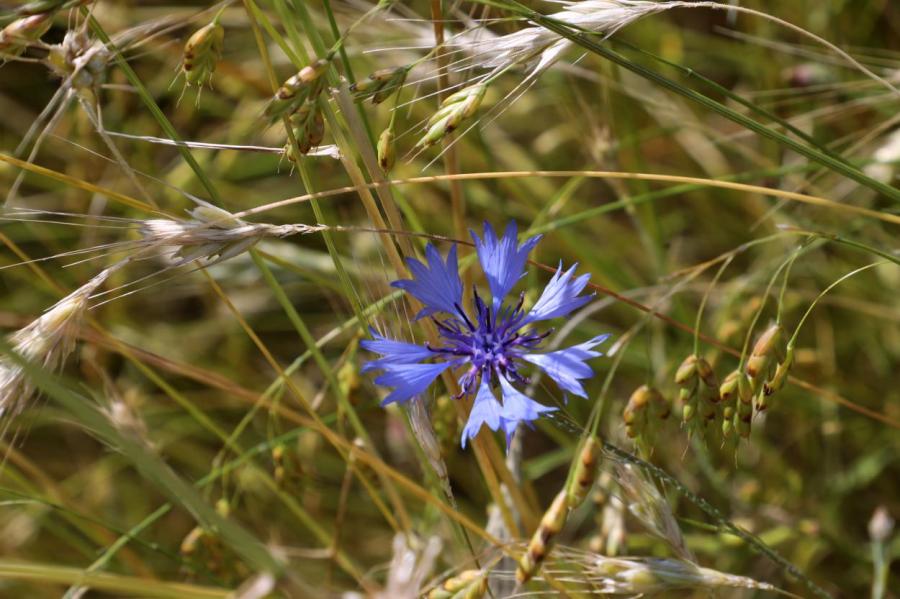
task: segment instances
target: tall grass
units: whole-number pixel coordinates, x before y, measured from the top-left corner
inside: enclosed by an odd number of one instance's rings
[[[900,408],[896,161],[900,16],[890,2],[672,2],[589,0],[570,3],[247,0],[212,4],[39,0],[12,5],[2,16],[0,83],[0,323],[9,334],[0,339],[0,597],[490,597],[587,595],[897,597],[896,578]],[[530,310],[561,263],[590,275],[591,300],[552,326],[541,351],[560,350],[611,333],[584,384],[587,398],[567,397],[549,374],[531,368],[517,388],[552,411],[507,439],[485,427],[463,448],[459,445],[474,399],[460,394],[456,368],[409,402],[381,407],[388,393],[363,366],[378,357],[363,348],[374,335],[439,347],[445,325],[416,317],[423,304],[392,286],[431,242],[445,257],[455,243],[465,298],[489,288],[469,233],[513,221],[524,238],[544,234],[514,292]]]

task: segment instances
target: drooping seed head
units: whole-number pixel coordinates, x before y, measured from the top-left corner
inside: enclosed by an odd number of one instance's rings
[[[723,403],[727,405],[733,405],[737,395],[738,383],[742,373],[738,370],[734,370],[729,373],[722,382],[719,389],[720,398]]]
[[[697,366],[697,355],[690,355],[685,358],[677,370],[675,376],[674,381],[678,386],[688,388],[695,387],[698,381]]]
[[[651,400],[652,389],[646,385],[642,385],[633,392],[626,405],[623,412],[623,418],[626,428],[626,433],[629,438],[636,438],[646,431],[648,417],[649,407]]]
[[[748,359],[746,367],[747,373],[756,384],[761,378],[769,376],[769,370],[776,360],[783,359],[783,351],[780,345],[783,337],[783,328],[777,324],[773,324],[758,338]]]
[[[194,32],[185,44],[181,68],[188,85],[204,85],[210,82],[223,49],[224,37],[224,28],[215,21]]]
[[[308,154],[323,141],[325,130],[324,116],[315,101],[303,103],[289,118],[297,148],[301,155]],[[293,145],[289,139],[285,147],[285,153],[290,161],[296,162]]]

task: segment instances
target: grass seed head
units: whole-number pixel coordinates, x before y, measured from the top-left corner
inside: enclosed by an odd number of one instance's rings
[[[564,489],[556,497],[542,518],[539,525],[519,562],[516,574],[516,579],[519,584],[523,584],[532,578],[539,569],[552,547],[555,538],[563,528],[568,515],[568,504],[567,493]]]
[[[745,375],[738,377],[738,399],[733,421],[734,427],[742,438],[747,438],[750,436],[753,412],[753,397],[754,395],[752,381]]]
[[[140,248],[147,249],[167,249],[173,258],[173,266],[180,266],[198,260],[206,262],[206,266],[229,259],[248,250],[262,239],[307,233],[321,228],[297,224],[275,225],[264,223],[250,223],[237,218],[225,210],[208,204],[203,204],[192,211],[190,220],[152,219],[141,222],[140,231],[143,238]]]
[[[488,579],[486,573],[480,570],[466,570],[455,576],[446,580],[438,587],[428,593],[428,599],[479,599],[486,594],[488,585]]]
[[[763,388],[764,396],[771,396],[781,390],[784,385],[795,360],[795,354],[793,346],[789,345],[785,352],[784,360],[778,365],[772,377],[764,384]]]
[[[325,129],[324,116],[315,101],[309,101],[301,105],[298,110],[289,117],[297,147],[301,155],[306,155],[314,148],[319,146],[324,138]],[[292,145],[289,140],[285,148],[287,157],[291,162],[296,162]]]
[[[371,98],[372,104],[380,104],[402,88],[410,69],[405,66],[403,67],[387,68],[376,71],[363,80],[350,85],[350,90],[356,99],[360,101]]]
[[[14,20],[5,26],[0,32],[0,54],[0,58],[17,57],[24,53],[30,44],[40,39],[49,29],[52,23],[52,14],[47,12],[42,14],[35,14]]]
[[[682,407],[682,418],[684,422],[688,422],[692,421],[697,411],[697,390],[699,385],[700,377],[698,366],[699,358],[695,355],[688,355],[677,369],[674,380],[677,385],[681,388],[679,392],[679,402]]]
[[[690,355],[681,363],[676,372],[674,381],[678,386],[686,388],[695,388],[698,382],[697,359],[697,355]]]
[[[417,143],[417,147],[422,148],[429,147],[439,142],[450,133],[455,130],[464,122],[474,116],[481,104],[487,89],[487,85],[479,83],[465,88],[451,95],[444,100],[436,113],[431,117],[426,125],[426,132],[422,139]]]
[[[283,116],[288,116],[294,113],[306,102],[315,102],[324,87],[324,81],[322,77],[330,62],[324,59],[320,59],[304,67],[296,74],[287,79],[279,88],[269,102],[264,113],[272,125]]]
[[[182,70],[188,85],[204,85],[209,83],[216,68],[217,63],[221,56],[224,40],[224,28],[215,21],[206,25],[191,35],[184,47],[182,63]]]
[[[781,346],[783,335],[783,329],[779,324],[774,324],[765,331],[760,336],[756,342],[748,360],[746,367],[747,373],[754,381],[758,381],[762,377],[767,377],[769,374],[769,369],[775,362],[775,360],[782,360],[784,356]]]
[[[104,270],[72,293],[62,299],[33,322],[11,335],[9,341],[13,349],[22,359],[50,370],[58,370],[74,349],[75,334],[87,309],[90,297],[123,262]],[[35,386],[22,366],[5,357],[0,356],[0,418],[14,417],[27,407],[28,403],[35,396]]]
[[[687,547],[677,521],[668,502],[655,483],[646,474],[643,470],[632,465],[626,464],[616,467],[616,477],[623,494],[623,499],[626,503],[630,513],[637,518],[646,529],[667,543],[680,557],[687,558],[693,557]]]
[[[671,593],[681,590],[740,588],[766,590],[771,591],[775,589],[772,585],[747,578],[700,567],[691,561],[687,560],[667,558],[612,558],[598,555],[593,557],[593,563],[588,567],[586,579],[602,593],[615,594],[644,594]]]
[[[390,127],[381,132],[377,142],[377,156],[379,164],[385,172],[390,171],[395,162],[394,133]]]
[[[93,0],[35,0],[17,8],[15,12],[21,15],[38,15],[44,13],[48,13],[51,15],[57,11],[69,9],[87,5],[93,2]]]

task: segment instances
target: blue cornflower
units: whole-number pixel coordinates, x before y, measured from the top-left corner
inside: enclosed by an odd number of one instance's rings
[[[511,221],[500,239],[489,224],[485,222],[483,238],[471,231],[479,260],[490,288],[492,302],[486,303],[475,290],[473,296],[474,314],[463,309],[463,286],[459,276],[456,244],[452,247],[445,261],[431,243],[425,251],[427,265],[415,259],[406,259],[413,279],[395,281],[392,285],[408,292],[424,304],[416,319],[432,315],[440,333],[440,342],[437,346],[415,344],[388,339],[373,331],[373,339],[361,342],[363,348],[383,356],[366,364],[362,371],[381,370],[374,383],[393,388],[382,404],[403,403],[424,392],[439,375],[449,368],[464,368],[459,378],[460,396],[474,394],[475,399],[461,438],[462,447],[486,425],[493,431],[503,428],[508,444],[519,422],[528,424],[555,409],[534,401],[515,388],[514,384],[529,382],[519,369],[527,362],[539,367],[565,392],[587,398],[581,381],[594,374],[585,361],[603,354],[593,349],[607,339],[608,335],[600,335],[584,343],[557,351],[538,353],[539,345],[552,331],[537,332],[532,325],[566,315],[588,302],[592,295],[579,295],[587,285],[590,274],[574,277],[575,265],[564,272],[561,264],[534,305],[527,312],[523,309],[524,291],[515,303],[504,303],[513,287],[523,275],[528,255],[540,240],[538,235],[517,244],[517,226]],[[493,390],[499,386],[502,404]]]

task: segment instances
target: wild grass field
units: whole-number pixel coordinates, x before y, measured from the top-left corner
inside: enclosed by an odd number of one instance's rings
[[[2,3],[0,43],[0,509],[0,597],[306,598],[709,597],[900,597],[900,537],[893,528],[900,511],[900,192],[900,4],[890,0],[560,1],[229,0],[222,2],[37,0]]]

